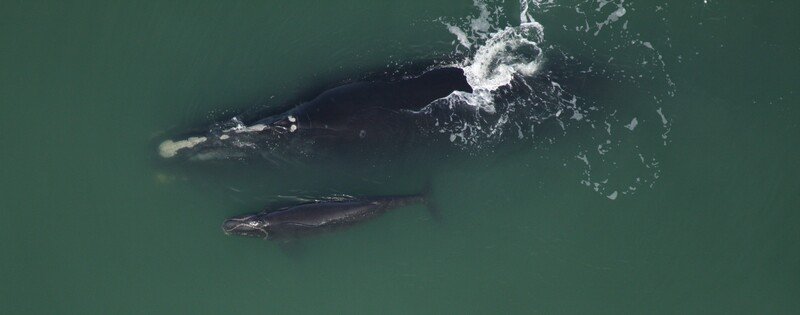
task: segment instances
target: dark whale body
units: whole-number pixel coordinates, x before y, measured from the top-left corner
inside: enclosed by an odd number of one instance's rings
[[[360,127],[370,124],[362,118],[367,118],[376,113],[397,113],[401,111],[417,112],[437,99],[445,97],[455,91],[472,91],[464,76],[463,70],[456,68],[442,68],[427,72],[419,77],[392,82],[359,82],[342,86],[326,91],[310,102],[301,105],[278,116],[283,117],[293,116],[297,117],[300,129],[311,130],[325,130],[338,133],[348,133],[348,131],[358,131]],[[260,122],[267,123],[274,122],[273,118],[269,118]]]
[[[275,239],[295,238],[338,229],[362,222],[380,215],[389,210],[413,204],[426,202],[423,195],[408,195],[406,196],[390,196],[363,198],[334,201],[326,201],[304,204],[285,208],[275,211],[266,210],[259,213],[234,217],[225,221],[222,226],[224,232],[228,234]]]
[[[268,157],[278,154],[286,158],[292,158],[288,153],[307,155],[326,146],[335,147],[345,143],[362,143],[366,142],[381,143],[388,139],[396,139],[411,131],[423,117],[419,112],[429,104],[456,91],[473,92],[460,68],[437,68],[416,77],[392,81],[357,82],[344,85],[325,91],[312,100],[280,114],[257,120],[247,125],[235,119],[233,124],[221,125],[202,136],[191,137],[180,141],[165,140],[159,147],[160,155],[165,158],[177,157],[192,160],[203,160],[256,157]]]

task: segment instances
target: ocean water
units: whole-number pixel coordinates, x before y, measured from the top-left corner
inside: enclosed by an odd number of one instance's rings
[[[800,313],[800,183],[798,105],[800,26],[794,17],[800,6],[792,1],[604,1],[350,1],[335,2],[271,1],[167,3],[19,1],[0,1],[0,281],[0,314],[280,313],[285,314],[347,313],[414,314],[455,313],[704,313]],[[412,76],[443,65],[463,68],[474,93],[456,93],[429,105],[422,114],[438,118],[424,145],[397,148],[375,147],[379,157],[359,160],[360,152],[277,162],[273,160],[172,161],[158,156],[159,143],[204,133],[216,122],[290,108],[333,86],[383,75]],[[333,195],[379,195],[417,192],[428,182],[443,220],[436,222],[422,206],[407,207],[347,230],[306,239],[288,245],[223,235],[219,225],[226,217],[260,210],[270,205]]]

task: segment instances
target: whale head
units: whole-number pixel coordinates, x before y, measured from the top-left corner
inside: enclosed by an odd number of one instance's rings
[[[250,214],[248,215],[244,215],[232,217],[224,221],[222,228],[225,234],[230,235],[236,235],[250,237],[257,237],[266,239],[269,235],[268,229],[269,225],[269,222],[266,217],[266,214]]]
[[[236,159],[242,159],[252,156],[260,156],[272,153],[278,148],[285,146],[290,139],[289,135],[297,132],[300,128],[300,121],[294,115],[278,115],[258,121],[251,125],[246,125],[236,118],[225,124],[215,126],[205,134],[201,136],[191,136],[187,138],[175,140],[169,139],[161,142],[158,148],[158,154],[165,159],[174,159],[196,161]]]

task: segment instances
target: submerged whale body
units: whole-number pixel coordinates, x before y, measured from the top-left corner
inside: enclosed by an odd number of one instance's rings
[[[266,210],[260,213],[244,215],[230,218],[223,223],[222,228],[226,234],[271,239],[280,239],[295,238],[328,231],[339,229],[359,223],[378,216],[390,210],[427,201],[424,195],[408,195],[406,196],[388,196],[350,199],[334,201],[324,201],[299,205],[280,209],[275,211]]]
[[[308,154],[322,146],[356,142],[381,141],[395,138],[411,131],[422,118],[419,112],[429,104],[456,91],[473,92],[460,68],[438,68],[427,72],[417,77],[393,81],[356,82],[344,85],[325,91],[312,100],[282,113],[261,119],[247,125],[234,118],[231,123],[214,128],[204,135],[191,137],[178,141],[168,140],[161,143],[159,153],[162,158],[182,158],[192,160],[205,160],[254,157],[268,157],[288,151],[301,155]]]

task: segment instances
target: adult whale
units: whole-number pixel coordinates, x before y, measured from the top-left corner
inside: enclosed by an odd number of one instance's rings
[[[326,144],[375,140],[379,142],[394,137],[400,132],[405,132],[421,119],[419,111],[429,104],[456,91],[473,92],[460,68],[445,67],[431,70],[417,77],[391,81],[378,81],[350,83],[325,91],[312,100],[282,113],[258,120],[248,125],[234,118],[228,126],[213,129],[204,135],[189,137],[180,141],[166,140],[159,145],[159,155],[164,158],[183,158],[191,160],[207,160],[261,156],[266,157],[286,148],[306,154],[317,146]]]

